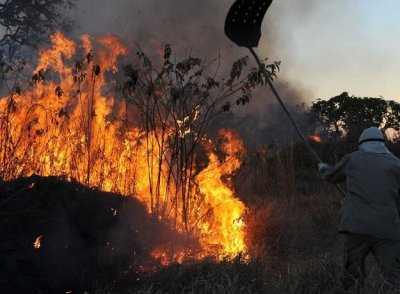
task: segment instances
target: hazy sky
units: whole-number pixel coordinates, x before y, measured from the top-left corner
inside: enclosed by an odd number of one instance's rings
[[[258,51],[261,56],[283,61],[279,81],[301,90],[301,99],[311,101],[317,98],[327,99],[346,91],[357,96],[383,97],[400,101],[400,89],[397,82],[397,72],[400,68],[399,50],[400,46],[400,0],[339,0],[333,1],[311,0],[274,0],[264,19],[261,39]],[[224,36],[223,27],[225,16],[233,0],[80,0],[73,16],[78,23],[78,33],[106,34],[111,33],[120,35],[127,41],[131,40],[143,45],[152,37],[171,44],[175,49],[196,50],[206,55],[215,55],[219,50],[226,56],[237,57],[248,54],[247,49],[237,47]]]
[[[366,0],[334,1],[316,1],[309,14],[298,17],[290,3],[305,1],[296,0],[278,0],[273,2],[266,16],[271,18],[278,28],[279,32],[275,48],[277,57],[282,61],[282,75],[290,81],[298,81],[307,89],[311,91],[312,98],[329,98],[345,91],[358,96],[382,97],[400,101],[400,84],[398,80],[400,65],[400,18],[398,14],[400,10],[400,0],[382,0],[378,1]],[[262,49],[266,50],[269,41],[264,39]]]
[[[400,101],[400,84],[397,80],[400,67],[400,0],[337,0],[333,1],[313,0],[273,0],[263,22],[262,35],[258,50],[260,56],[283,61],[279,81],[301,90],[301,99],[311,101],[317,98],[327,99],[345,91],[357,96],[383,97]],[[169,43],[176,49],[193,50],[211,56],[218,52],[235,58],[248,54],[247,49],[235,47],[223,34],[224,17],[234,0],[77,0],[77,7],[71,14],[78,27],[76,34],[87,33],[100,35],[110,33],[120,35],[123,39],[143,45],[152,37],[162,42]]]

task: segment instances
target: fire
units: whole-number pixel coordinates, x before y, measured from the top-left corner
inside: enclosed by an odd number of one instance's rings
[[[201,249],[195,252],[180,248],[177,252],[158,249],[153,252],[153,256],[161,259],[164,265],[172,261],[181,262],[186,255],[199,258],[212,255],[219,259],[245,252],[245,224],[242,217],[246,210],[245,205],[236,196],[230,182],[230,177],[240,166],[244,148],[243,143],[235,132],[223,129],[219,135],[222,141],[221,147],[227,158],[222,163],[208,139],[199,143],[206,152],[207,166],[198,167],[194,164],[196,155],[191,153],[193,164],[184,165],[186,157],[174,158],[178,148],[168,144],[174,137],[177,143],[199,139],[190,126],[200,117],[201,109],[196,106],[188,115],[177,117],[172,127],[155,128],[147,131],[128,120],[129,108],[126,101],[117,96],[116,91],[110,91],[116,83],[110,76],[118,73],[117,61],[129,51],[115,36],[93,38],[87,35],[82,36],[79,45],[59,32],[51,36],[51,47],[41,51],[30,87],[20,93],[13,93],[0,99],[0,175],[6,180],[34,174],[45,176],[55,175],[77,180],[88,186],[135,197],[145,204],[149,213],[174,227],[181,233],[196,237]],[[34,248],[40,248],[41,235],[34,242]],[[155,89],[155,97],[164,95],[162,89]],[[117,209],[111,208],[112,215],[117,216]]]
[[[154,259],[159,261],[161,265],[162,265],[166,266],[170,264],[171,260],[172,260],[177,263],[181,263],[184,261],[185,257],[185,252],[181,251],[183,252],[173,253],[172,255],[164,248],[157,248],[159,249],[155,249],[151,254],[151,255]]]
[[[39,236],[38,236],[35,240],[33,245],[35,249],[39,249],[41,246],[41,241],[43,236],[41,235]]]
[[[320,143],[322,142],[321,138],[319,136],[313,135],[309,135],[308,137],[315,142]]]
[[[162,59],[164,55],[164,49],[163,47],[158,40],[153,37],[152,36],[149,40],[149,43],[154,47],[155,51],[156,55],[157,53],[158,58]]]
[[[201,191],[206,197],[206,204],[211,207],[215,215],[219,216],[219,219],[215,219],[211,226],[205,222],[201,228],[203,234],[210,235],[207,239],[208,245],[221,246],[223,252],[234,254],[239,252],[243,252],[247,249],[244,240],[244,223],[241,218],[245,211],[245,207],[243,203],[235,197],[232,188],[221,180],[224,175],[229,175],[239,168],[241,163],[239,153],[244,151],[243,143],[236,134],[221,129],[220,134],[224,137],[226,141],[223,145],[228,158],[225,164],[221,165],[216,155],[212,153],[209,153],[210,164],[198,176]],[[206,208],[202,211],[207,211]]]

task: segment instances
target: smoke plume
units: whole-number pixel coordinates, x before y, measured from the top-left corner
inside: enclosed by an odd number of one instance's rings
[[[139,46],[147,54],[157,46],[170,43],[177,58],[191,54],[208,60],[221,55],[222,71],[228,72],[233,61],[248,54],[248,51],[233,44],[224,34],[224,23],[226,14],[233,2],[232,0],[122,0],[84,0],[78,2],[71,16],[76,24],[75,33],[77,37],[83,33],[94,35],[114,34],[121,38],[124,43],[131,47]],[[274,1],[267,12],[263,22],[262,35],[258,51],[261,58],[268,57],[269,61],[279,60],[280,51],[290,50],[294,35],[287,34],[291,25],[307,22],[315,11],[318,1],[314,0],[301,1],[289,0],[287,1]],[[255,137],[259,137],[259,133],[266,132],[266,127],[283,119],[283,114],[278,107],[270,107],[275,104],[275,99],[269,89],[263,87],[256,92],[250,104],[240,108],[235,117],[237,122],[244,126],[257,130]],[[274,83],[283,100],[290,105],[297,105],[305,101],[310,101],[311,91],[304,88],[299,81],[288,81],[283,77],[290,65],[283,62],[277,79]],[[251,65],[255,66],[254,61],[250,60]]]

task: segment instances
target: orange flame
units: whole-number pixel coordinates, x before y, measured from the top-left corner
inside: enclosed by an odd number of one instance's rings
[[[39,249],[41,246],[41,240],[43,236],[41,235],[39,236],[35,239],[35,240],[33,245],[35,249]]]
[[[227,154],[228,158],[225,164],[221,165],[217,157],[214,153],[209,153],[210,164],[198,176],[201,191],[206,197],[206,204],[212,208],[215,215],[220,218],[211,223],[204,223],[201,228],[202,234],[208,235],[206,246],[213,245],[221,248],[222,252],[233,254],[240,252],[244,252],[246,248],[244,241],[244,220],[241,218],[245,211],[245,207],[243,203],[235,197],[232,189],[229,184],[225,183],[221,178],[225,175],[229,175],[239,168],[241,163],[239,153],[244,151],[243,143],[236,133],[225,130],[221,130],[220,135],[224,137],[226,141],[223,146],[223,148]],[[202,211],[207,211],[205,207]]]
[[[150,37],[149,42],[154,48],[156,53],[156,54],[160,60],[162,60],[164,56],[164,47],[158,40],[153,37]]]
[[[322,142],[321,138],[319,136],[313,135],[309,135],[308,137],[315,142],[320,143]]]
[[[221,163],[213,148],[209,148],[206,139],[202,143],[207,152],[208,165],[194,175],[192,171],[182,171],[184,177],[190,178],[190,184],[178,185],[173,180],[175,175],[169,170],[168,153],[160,148],[160,139],[166,142],[171,131],[155,129],[146,133],[139,128],[128,124],[122,117],[127,115],[126,105],[118,99],[112,91],[107,91],[114,82],[109,80],[110,72],[117,73],[116,63],[119,57],[127,54],[127,50],[116,37],[91,38],[87,35],[82,36],[80,46],[60,33],[51,36],[51,47],[41,52],[35,72],[37,77],[32,81],[33,85],[20,95],[0,98],[0,172],[6,180],[36,174],[44,176],[59,175],[105,191],[111,191],[135,197],[144,203],[149,213],[155,214],[159,219],[174,225],[180,233],[189,233],[197,238],[201,248],[195,257],[200,258],[212,255],[219,259],[245,252],[245,224],[242,217],[246,209],[245,205],[236,197],[229,178],[240,166],[244,148],[243,143],[235,132],[223,130],[219,134],[223,141],[222,147],[228,159]],[[200,111],[197,107],[188,116],[176,121],[178,137],[184,138],[192,132],[189,122],[197,119]],[[168,254],[160,248],[153,252],[153,256],[162,259],[163,264],[173,261],[180,262],[185,258],[185,250]],[[86,62],[74,61],[79,53]],[[44,72],[53,79],[40,80]],[[190,201],[183,199],[178,195],[191,195]],[[39,248],[42,235],[33,244]],[[115,216],[118,212],[111,207],[111,213]],[[160,172],[156,172],[161,161]],[[155,95],[164,95],[161,91]]]

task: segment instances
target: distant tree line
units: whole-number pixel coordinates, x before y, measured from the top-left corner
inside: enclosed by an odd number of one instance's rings
[[[400,130],[400,104],[393,100],[386,100],[382,98],[360,97],[350,96],[346,91],[339,95],[326,100],[319,99],[312,103],[310,110],[312,118],[314,121],[313,127],[315,128],[315,132],[326,139],[346,139],[347,141],[356,142],[363,129],[372,126],[378,127],[384,132],[391,129],[393,134],[398,134]]]

